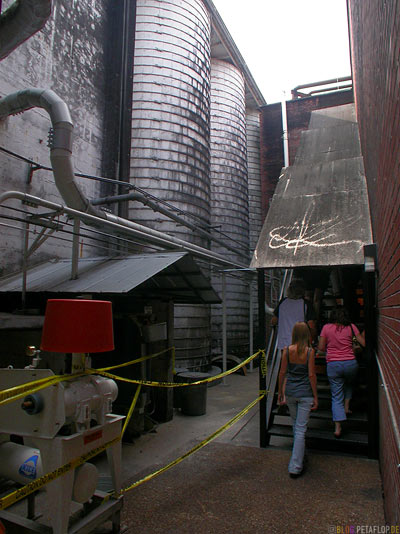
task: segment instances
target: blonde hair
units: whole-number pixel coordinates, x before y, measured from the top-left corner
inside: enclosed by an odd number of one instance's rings
[[[306,322],[296,322],[293,328],[292,333],[292,345],[297,345],[297,351],[299,355],[303,353],[310,345],[310,331],[308,326]]]

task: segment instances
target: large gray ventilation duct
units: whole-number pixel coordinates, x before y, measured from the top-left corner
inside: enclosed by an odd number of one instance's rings
[[[101,220],[106,221],[124,233],[135,235],[136,239],[140,235],[151,244],[155,244],[164,248],[181,248],[201,258],[215,261],[220,264],[232,266],[232,262],[228,261],[221,255],[212,252],[207,249],[147,227],[102,211],[93,207],[75,182],[72,161],[72,138],[73,126],[67,106],[52,90],[38,89],[27,89],[8,95],[0,100],[0,119],[36,107],[44,108],[50,116],[52,123],[52,130],[50,147],[51,151],[50,156],[56,185],[67,206],[79,212],[94,216],[92,221],[89,217],[88,224],[95,226],[101,226]],[[245,267],[243,264],[238,267]]]
[[[42,28],[51,14],[51,8],[52,4],[51,0],[18,0],[0,15],[0,60],[4,59],[16,48],[22,43]]]

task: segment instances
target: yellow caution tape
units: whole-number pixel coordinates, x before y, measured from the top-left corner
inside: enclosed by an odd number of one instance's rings
[[[0,406],[17,400],[23,397],[27,394],[30,394],[60,382],[78,378],[87,374],[86,372],[64,375],[56,375],[34,381],[0,391]]]
[[[0,499],[0,511],[8,507],[32,493],[38,490],[48,483],[63,475],[81,465],[120,440],[120,435],[105,444],[92,450],[76,459],[69,462],[49,473],[37,479],[17,490]]]
[[[50,482],[72,470],[78,467],[100,453],[107,449],[107,448],[121,440],[123,436],[135,407],[140,392],[141,386],[138,386],[134,396],[120,436],[118,436],[112,440],[82,455],[47,474],[37,479],[17,490],[0,499],[0,510],[5,509],[32,493],[38,490]]]
[[[89,373],[95,373],[119,381],[129,383],[140,384],[145,386],[171,388],[192,386],[209,383],[229,375],[235,372],[258,356],[260,353],[264,355],[264,350],[260,350],[236,366],[224,372],[205,379],[200,380],[190,383],[180,383],[160,382],[150,381],[135,379],[131,379],[108,373],[103,371],[91,369],[85,370]]]
[[[141,385],[138,385],[129,410],[127,416],[125,420],[120,439],[122,440],[122,438],[128,425],[133,412],[141,389]]]
[[[261,357],[260,365],[261,367],[261,373],[263,377],[266,377],[267,371],[267,365],[265,351],[263,351]]]
[[[34,492],[38,490],[50,482],[62,476],[71,470],[76,468],[95,456],[102,452],[115,443],[121,440],[123,436],[135,407],[140,391],[142,383],[139,381],[138,387],[133,398],[121,435],[98,447],[82,455],[47,474],[35,480],[21,488],[0,499],[0,510],[5,509]],[[263,398],[264,394],[262,394],[252,402],[248,406],[219,429],[207,438],[183,455],[166,466],[136,482],[130,486],[122,490],[119,494],[123,494],[169,469],[209,443],[229,428],[239,420]],[[239,365],[225,373],[218,376],[224,376],[230,374],[250,361],[263,351],[259,351],[253,355]],[[66,377],[54,377],[55,380],[76,378],[77,375],[69,375]],[[36,390],[43,387],[47,387],[50,384],[43,384],[34,389]],[[15,396],[13,400],[22,395],[22,393]],[[204,383],[204,381],[199,381],[196,383]],[[90,372],[96,372],[96,370],[90,370]]]
[[[266,365],[264,350],[260,350],[233,368],[222,373],[209,378],[190,383],[176,383],[147,381],[136,379],[130,379],[106,372],[106,369],[111,369],[119,367],[123,367],[143,360],[142,359],[136,360],[108,368],[96,369],[86,369],[83,372],[65,375],[55,375],[27,383],[0,391],[0,406],[13,402],[23,397],[27,394],[31,394],[45,388],[60,382],[78,378],[87,374],[98,374],[116,380],[139,385],[155,387],[183,387],[203,384],[217,380],[235,372],[246,365],[261,353],[261,365]],[[143,358],[147,359],[155,357],[169,350],[173,350],[173,356],[175,353],[175,348],[173,347],[152,355]]]
[[[107,371],[132,365],[138,363],[157,357],[171,350],[174,358],[175,351],[175,347],[171,347],[164,350],[154,354],[148,356],[144,356],[140,358],[127,362],[113,366],[96,369],[98,371]]]
[[[25,396],[26,394],[30,394],[50,386],[66,380],[75,379],[86,374],[100,374],[99,371],[106,371],[122,367],[124,367],[150,359],[172,350],[174,357],[175,351],[175,347],[170,347],[160,352],[121,364],[96,370],[96,368],[86,372],[62,375],[54,375],[33,381],[17,386],[0,391],[0,406],[14,401]]]
[[[167,465],[137,481],[121,491],[119,494],[124,494],[144,483],[152,479],[176,465],[212,441],[232,426],[254,407],[263,397],[265,395],[261,395],[224,425],[200,443],[180,457],[171,462]]]

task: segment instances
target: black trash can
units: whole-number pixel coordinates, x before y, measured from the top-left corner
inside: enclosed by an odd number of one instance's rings
[[[186,415],[203,415],[206,413],[207,397],[207,383],[206,383],[193,386],[180,387],[180,404],[182,413]],[[179,374],[179,382],[186,383],[191,383],[209,378],[210,378],[210,374],[199,372],[188,372]]]
[[[177,388],[173,388],[173,407],[176,408],[180,408],[181,406],[181,392],[183,388],[179,387],[175,387]],[[188,372],[188,369],[183,367],[177,367],[176,369],[175,367],[174,382],[177,383],[181,383],[186,381],[179,378],[179,377],[181,373],[185,373]]]

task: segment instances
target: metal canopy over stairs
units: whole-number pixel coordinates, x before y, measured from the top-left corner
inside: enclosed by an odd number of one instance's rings
[[[360,265],[364,263],[363,246],[372,243],[372,237],[367,190],[355,113],[353,104],[311,112],[310,129],[302,132],[300,143],[294,165],[283,169],[258,241],[251,264],[252,268],[262,268],[339,265]]]

